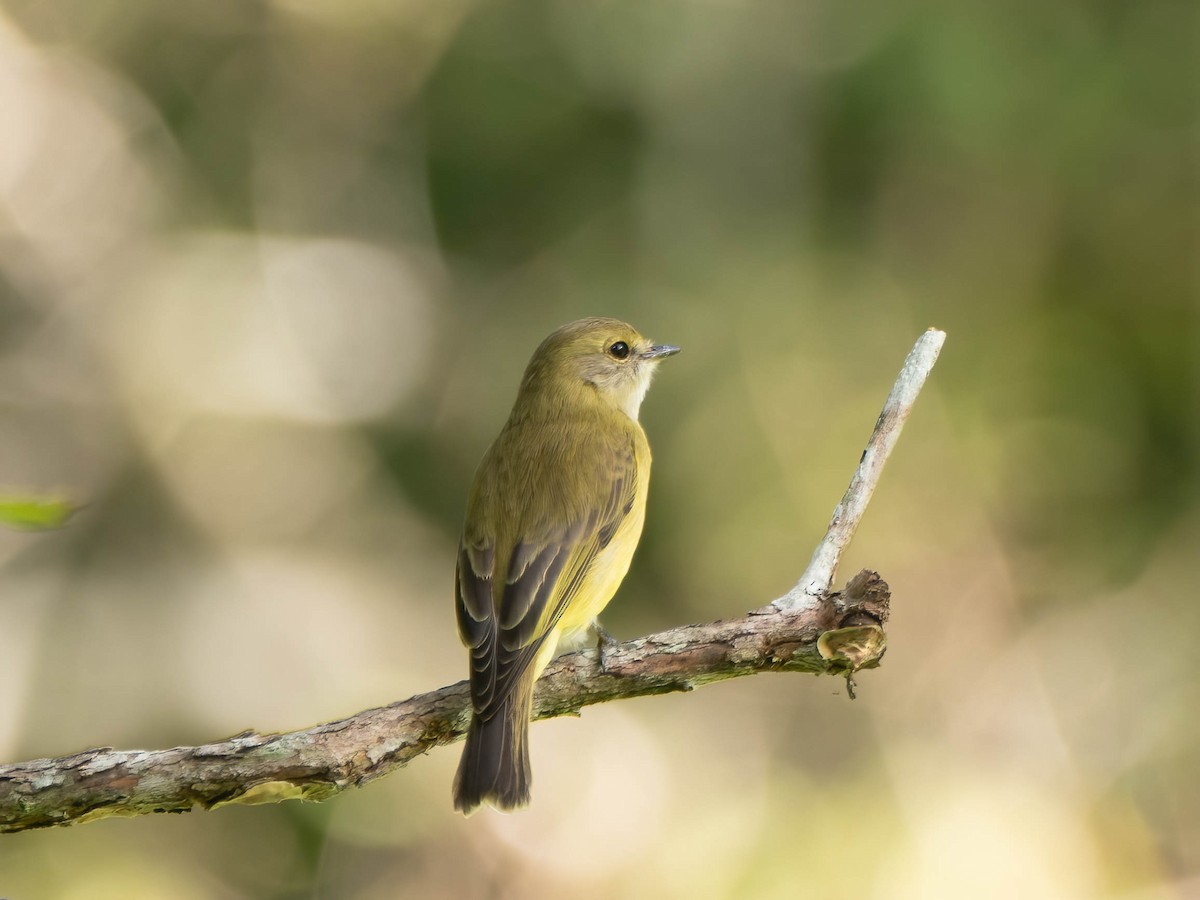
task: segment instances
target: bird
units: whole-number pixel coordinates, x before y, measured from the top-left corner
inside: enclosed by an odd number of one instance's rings
[[[470,721],[453,788],[454,807],[468,816],[484,804],[505,812],[529,805],[531,774],[528,736],[534,684],[560,647],[575,646],[592,634],[601,647],[612,640],[596,621],[627,573],[644,524],[652,452],[637,416],[658,364],[681,348],[651,342],[622,320],[594,317],[572,322],[555,330],[537,347],[523,375],[512,411],[479,465],[470,490],[456,564],[455,599],[458,633],[470,656]]]

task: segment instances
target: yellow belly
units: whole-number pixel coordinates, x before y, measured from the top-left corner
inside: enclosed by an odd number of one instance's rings
[[[551,633],[547,635],[543,646],[534,664],[535,678],[561,650],[574,649],[593,643],[589,639],[593,624],[615,594],[628,571],[644,525],[646,492],[644,482],[632,509],[605,549],[598,554],[590,567],[586,581],[581,586]]]
[[[639,541],[644,521],[644,505],[636,505],[613,537],[608,546],[598,554],[589,570],[587,581],[571,604],[564,612],[556,628],[564,639],[588,630],[615,594],[628,571],[635,550]]]

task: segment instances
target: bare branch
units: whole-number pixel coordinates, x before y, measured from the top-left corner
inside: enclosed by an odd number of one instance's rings
[[[92,749],[67,757],[0,766],[0,833],[126,816],[295,799],[322,800],[391,772],[434,747],[461,739],[468,720],[468,684],[460,683],[302,731],[265,735],[249,732],[212,744],[155,751]],[[537,686],[533,716],[538,719],[576,713],[588,704],[691,689],[713,682],[765,671],[793,671],[844,675],[852,697],[854,672],[877,666],[885,648],[889,600],[888,586],[873,572],[860,572],[841,593],[828,593],[840,558],[861,518],[888,455],[944,340],[944,333],[930,329],[914,346],[881,414],[856,473],[802,579],[787,596],[736,619],[673,629],[606,648],[602,668],[594,650],[562,656],[550,664]]]
[[[910,352],[885,403],[848,488],[835,509],[826,533],[814,552],[807,568],[794,588],[775,602],[776,608],[797,610],[813,604],[831,589],[841,557],[855,533],[882,473],[883,468],[898,438],[928,375],[936,362],[946,336],[944,332],[930,328],[919,338]]]
[[[394,771],[436,746],[457,741],[466,729],[469,701],[466,681],[439,690],[302,731],[265,735],[249,732],[212,744],[155,751],[95,749],[58,759],[47,759],[0,767],[0,833],[90,821],[102,818],[297,799],[321,800]],[[734,620],[676,628],[607,648],[602,671],[594,649],[566,655],[553,662],[537,685],[534,716],[539,719],[577,713],[582,707],[611,700],[694,689],[705,684],[767,670],[843,674],[877,664],[879,652],[865,657],[817,646],[819,639],[868,627],[879,631],[888,614],[888,588],[875,573],[863,572],[844,591],[797,615],[767,607]]]

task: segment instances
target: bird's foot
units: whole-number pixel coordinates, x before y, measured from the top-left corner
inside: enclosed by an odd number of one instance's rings
[[[620,642],[597,621],[592,623],[591,629],[596,638],[596,645],[599,671],[604,674],[609,674],[609,669],[607,659],[608,652]]]

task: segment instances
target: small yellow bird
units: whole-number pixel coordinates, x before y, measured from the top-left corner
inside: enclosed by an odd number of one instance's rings
[[[658,362],[680,348],[653,344],[626,323],[610,318],[586,318],[561,327],[543,341],[528,364],[509,420],[483,458],[470,491],[456,572],[456,610],[460,637],[469,650],[472,716],[454,786],[454,807],[468,815],[485,802],[503,811],[528,805],[531,779],[528,734],[534,684],[560,645],[594,633],[599,640],[606,637],[595,621],[624,578],[643,528],[651,453],[637,415]]]

